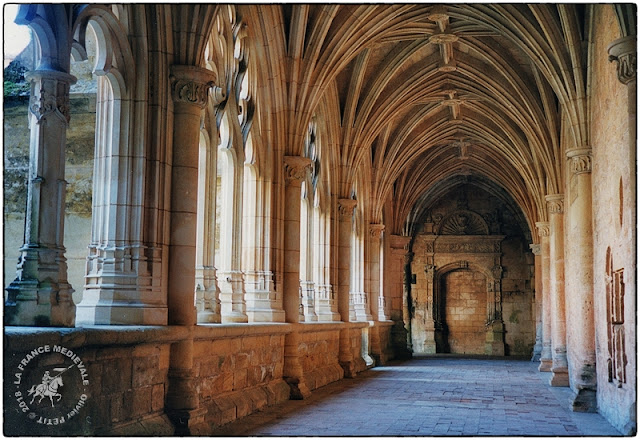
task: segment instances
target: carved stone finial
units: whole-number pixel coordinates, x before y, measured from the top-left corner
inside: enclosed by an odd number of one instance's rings
[[[539,244],[537,244],[533,243],[535,244],[530,244],[529,246],[531,250],[534,255],[539,256],[541,255],[541,245]]]
[[[287,182],[297,181],[301,181],[306,178],[311,169],[312,163],[311,159],[303,157],[297,156],[284,156],[284,166],[285,178]]]
[[[179,65],[172,65],[170,74],[172,97],[174,102],[178,102],[190,104],[203,108],[207,102],[209,89],[214,87],[214,83],[215,75],[213,71],[193,66]]]
[[[381,224],[370,224],[369,226],[369,230],[371,237],[376,238],[382,237],[381,236],[385,228],[385,225]]]
[[[637,60],[636,36],[628,36],[614,41],[608,46],[609,60],[611,62],[615,61],[617,64],[617,74],[619,81],[626,85],[630,82],[636,80]]]
[[[353,210],[357,205],[357,201],[352,199],[338,199],[338,209],[341,219],[346,219],[350,218],[353,214]]]
[[[567,151],[567,156],[571,161],[571,169],[572,173],[577,174],[590,173],[592,170],[592,165],[591,148],[581,148]]]
[[[541,237],[546,237],[550,236],[550,226],[549,222],[536,222],[536,227],[538,231],[538,235]]]
[[[544,198],[547,202],[548,208],[550,214],[562,214],[564,211],[564,194],[554,194],[552,195],[548,195]]]

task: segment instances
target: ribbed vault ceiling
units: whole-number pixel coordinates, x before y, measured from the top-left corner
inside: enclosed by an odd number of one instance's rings
[[[587,143],[584,66],[584,7],[572,5],[399,4],[393,5],[281,5],[288,58],[293,59],[288,100],[297,111],[292,120],[292,134],[304,132],[312,114],[327,121],[332,142],[338,145],[340,170],[365,169],[373,202],[370,213],[372,221],[381,221],[383,202],[391,195],[395,203],[394,216],[390,229],[399,234],[408,219],[420,218],[425,208],[425,194],[435,194],[438,183],[456,176],[472,175],[512,198],[526,218],[529,227],[545,218],[544,194],[561,192],[560,112],[565,110],[575,146]],[[348,198],[355,177],[353,173],[338,177],[338,194]]]

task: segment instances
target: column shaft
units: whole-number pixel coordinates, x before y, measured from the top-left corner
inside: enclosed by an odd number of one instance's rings
[[[569,386],[566,350],[566,330],[564,268],[564,195],[557,194],[546,197],[548,203],[550,220],[550,268],[552,316],[551,328],[552,334],[552,377],[549,383],[553,386]]]
[[[567,154],[571,161],[570,191],[571,201],[567,208],[567,221],[566,270],[572,275],[565,280],[567,311],[567,356],[569,371],[570,386],[574,394],[572,404],[574,410],[593,412],[597,410],[596,395],[596,365],[593,284],[593,263],[591,165],[590,149],[571,150]]]
[[[540,356],[540,360],[539,371],[546,372],[550,372],[552,364],[552,307],[551,303],[552,299],[551,292],[551,266],[550,243],[550,226],[548,222],[538,222],[536,225],[540,237],[541,269],[542,305],[542,348]]]

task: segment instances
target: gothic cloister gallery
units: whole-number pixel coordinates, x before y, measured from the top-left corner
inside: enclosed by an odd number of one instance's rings
[[[307,399],[322,386],[407,357],[438,353],[525,358],[549,374],[551,386],[570,390],[572,411],[597,412],[624,435],[636,430],[636,7],[632,4],[142,4],[22,4],[15,21],[32,30],[34,60],[25,77],[31,88],[22,100],[5,98],[5,130],[23,138],[24,175],[10,186],[9,145],[5,150],[4,434],[214,434],[221,425],[289,399]]]

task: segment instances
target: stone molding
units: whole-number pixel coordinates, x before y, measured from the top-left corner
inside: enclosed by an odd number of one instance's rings
[[[571,161],[571,172],[574,174],[592,173],[592,163],[591,148],[581,148],[567,151],[567,156]]]
[[[340,215],[340,219],[345,220],[353,215],[353,211],[357,204],[357,200],[351,199],[338,199],[338,210]]]
[[[550,223],[548,222],[536,222],[536,227],[538,231],[538,235],[541,237],[549,237],[550,235]]]
[[[390,240],[390,247],[395,250],[408,250],[408,246],[412,237],[406,236],[390,234],[389,236]]]
[[[619,81],[626,85],[630,82],[636,80],[637,62],[636,36],[628,36],[614,41],[608,46],[609,60],[611,62],[615,61],[617,65],[617,74]]]
[[[58,112],[69,123],[71,114],[69,92],[70,86],[76,83],[76,78],[69,74],[63,72],[55,71],[36,70],[28,73],[24,76],[31,84],[31,93],[29,107],[29,111],[35,116],[38,121],[50,114]]]
[[[535,256],[540,256],[541,254],[541,244],[537,244],[533,243],[535,244],[530,244],[529,246],[532,252]]]
[[[292,181],[300,182],[306,178],[311,169],[312,163],[311,159],[303,157],[297,156],[284,156],[284,166],[285,178],[287,183],[294,182]]]
[[[385,228],[385,225],[381,224],[370,224],[369,227],[369,232],[371,237],[373,238],[377,238],[381,237],[383,232]]]
[[[193,66],[179,65],[172,65],[170,74],[172,98],[176,102],[195,105],[201,108],[205,108],[209,94],[209,89],[214,86],[215,75],[213,71]]]
[[[545,199],[547,203],[549,214],[562,214],[564,211],[564,194],[554,194],[552,195],[546,195]]]

